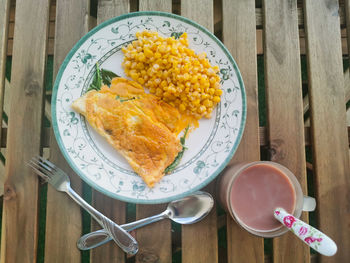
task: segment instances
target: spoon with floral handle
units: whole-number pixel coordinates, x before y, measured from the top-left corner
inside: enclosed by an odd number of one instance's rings
[[[337,251],[337,246],[333,240],[323,233],[315,228],[300,220],[296,218],[292,215],[288,213],[282,208],[277,208],[274,212],[274,217],[298,237],[305,243],[312,248],[321,254],[327,256],[333,256]]]

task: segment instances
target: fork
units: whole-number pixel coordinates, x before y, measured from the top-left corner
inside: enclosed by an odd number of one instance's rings
[[[104,228],[117,244],[127,253],[133,255],[137,253],[138,249],[138,244],[136,240],[126,231],[118,225],[98,211],[90,205],[73,190],[70,186],[70,180],[68,176],[65,172],[49,161],[39,156],[33,158],[28,165],[33,168],[36,173],[44,179],[50,184],[58,191],[65,192],[77,203],[82,207]]]

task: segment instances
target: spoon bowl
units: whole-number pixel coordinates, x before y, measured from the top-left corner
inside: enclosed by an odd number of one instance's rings
[[[182,224],[192,224],[197,222],[204,218],[211,210],[214,204],[214,201],[211,195],[205,192],[197,192],[194,194],[175,201],[169,203],[166,211],[169,211],[168,218],[177,223]]]

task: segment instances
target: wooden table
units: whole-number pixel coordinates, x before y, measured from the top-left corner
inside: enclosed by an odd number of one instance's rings
[[[80,208],[65,195],[39,183],[38,179],[25,164],[31,157],[40,154],[49,155],[50,160],[71,174],[73,188],[81,192],[88,192],[79,178],[72,173],[61,154],[51,130],[43,127],[43,117],[50,119],[49,101],[50,91],[45,90],[47,55],[53,55],[53,72],[55,76],[65,56],[75,43],[91,28],[105,20],[118,15],[139,10],[158,10],[180,14],[201,24],[221,38],[236,60],[243,76],[247,95],[248,114],[244,136],[232,162],[268,159],[281,163],[295,173],[301,184],[305,193],[311,189],[317,200],[317,209],[314,223],[338,243],[338,252],[334,257],[328,258],[310,254],[310,250],[291,234],[265,241],[265,253],[263,239],[251,235],[239,228],[230,217],[215,210],[203,221],[194,225],[173,228],[170,222],[165,220],[136,231],[136,237],[139,242],[140,250],[136,257],[127,258],[115,244],[111,243],[90,251],[90,262],[172,262],[172,258],[182,258],[182,262],[265,262],[309,262],[314,260],[324,262],[350,262],[350,180],[348,127],[346,121],[346,104],[350,96],[349,74],[343,74],[343,58],[346,63],[350,45],[350,34],[346,35],[346,28],[350,28],[350,0],[339,2],[335,0],[282,0],[257,1],[251,0],[176,0],[104,0],[96,1],[82,0],[16,0],[0,0],[0,117],[5,112],[9,122],[4,119],[0,131],[1,152],[7,163],[0,165],[0,170],[4,186],[1,240],[1,262],[42,262],[81,262],[82,254],[76,247],[76,241],[87,229]],[[93,190],[92,204],[119,224],[154,214],[164,209],[165,205],[136,205],[136,214],[129,213],[131,205],[111,199]],[[258,76],[266,90],[259,87],[259,93],[266,92],[266,107],[258,106]],[[257,53],[264,62],[264,72],[257,72]],[[267,111],[260,114],[267,117],[266,125],[259,128],[259,110]],[[307,68],[302,81],[301,56],[306,56]],[[5,65],[11,68],[11,82],[5,80]],[[312,149],[312,160],[306,161],[305,148]],[[97,19],[90,15],[90,9],[97,10]],[[8,65],[7,55],[12,55],[12,66]],[[301,217],[308,222],[308,216],[305,212]],[[92,229],[98,229],[95,223],[91,221]],[[214,182],[207,189],[214,190]],[[45,228],[38,226],[46,223]]]

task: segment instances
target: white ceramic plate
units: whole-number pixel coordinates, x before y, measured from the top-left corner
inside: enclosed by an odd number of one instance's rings
[[[236,63],[222,43],[206,29],[192,21],[180,16],[159,12],[136,12],[117,17],[100,24],[81,39],[68,54],[59,71],[54,86],[52,100],[52,121],[55,134],[59,147],[70,165],[79,176],[94,188],[111,197],[133,203],[164,203],[189,194],[205,186],[217,176],[231,159],[238,146],[243,132],[246,115],[246,100],[243,82]],[[99,62],[101,68],[110,70],[121,76],[126,77],[121,66],[123,58],[122,47],[135,39],[135,32],[145,30],[157,31],[164,36],[178,36],[187,31],[190,47],[197,52],[206,52],[212,65],[219,65],[223,92],[221,104],[215,110],[211,119],[201,119],[199,128],[190,134],[186,142],[188,148],[178,166],[171,174],[167,175],[152,189],[148,188],[139,176],[135,174],[125,159],[91,128],[84,118],[71,109],[72,102],[84,94],[91,82],[95,71],[94,63]]]

